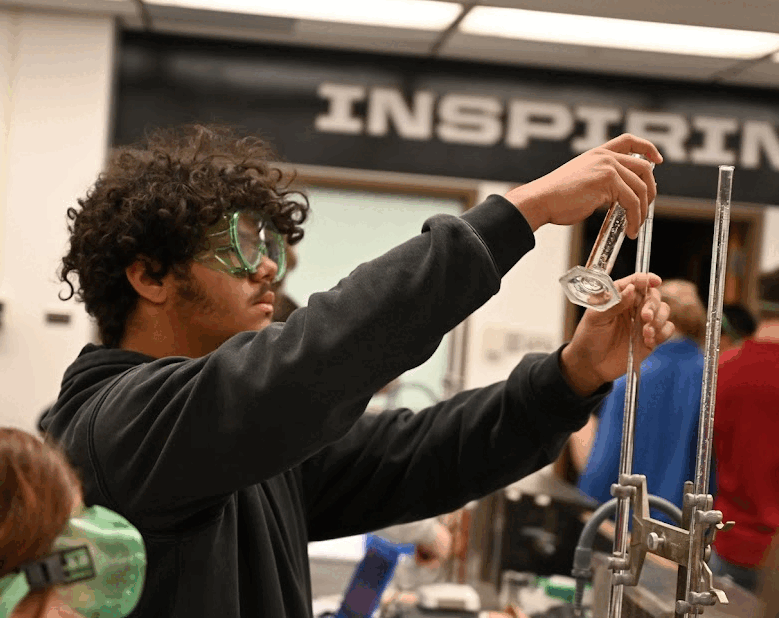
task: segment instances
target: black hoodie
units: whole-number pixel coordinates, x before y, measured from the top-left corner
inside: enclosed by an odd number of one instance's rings
[[[86,504],[101,504],[123,514],[141,530],[148,548],[148,576],[142,599],[132,616],[171,618],[304,618],[312,616],[307,542],[352,535],[453,510],[514,481],[552,461],[570,432],[582,426],[609,386],[588,398],[577,397],[559,371],[559,354],[526,356],[505,382],[467,392],[418,413],[405,410],[362,416],[371,395],[398,375],[430,358],[444,335],[498,291],[501,278],[535,243],[525,218],[503,198],[493,196],[461,217],[441,215],[428,219],[420,235],[359,268],[330,291],[312,295],[308,307],[294,312],[286,323],[236,335],[203,358],[168,357],[156,359],[130,351],[88,345],[65,373],[58,401],[42,420],[42,428],[63,444],[83,479]]]

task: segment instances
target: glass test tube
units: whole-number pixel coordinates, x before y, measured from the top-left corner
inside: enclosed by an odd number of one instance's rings
[[[627,219],[626,212],[620,204],[615,202],[609,209],[600,230],[594,246],[584,267],[575,266],[559,279],[568,298],[575,304],[600,311],[604,311],[617,304],[621,297],[610,275],[624,239]],[[634,153],[630,156],[646,159],[643,155]],[[649,163],[654,169],[654,163]]]

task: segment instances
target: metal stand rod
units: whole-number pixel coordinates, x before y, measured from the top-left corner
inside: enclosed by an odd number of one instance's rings
[[[688,576],[688,568],[679,564],[677,571],[677,583],[676,600],[686,600]],[[692,508],[685,508],[682,512],[681,528],[689,530],[692,517]],[[685,481],[683,494],[692,494],[694,489],[693,481]],[[685,613],[676,608],[674,614],[675,618],[682,618]]]
[[[635,309],[631,318],[631,338],[629,342],[623,424],[619,472],[620,476],[632,474],[635,426],[635,418],[640,378],[640,363],[636,361],[635,349],[641,344],[643,327],[639,314],[643,296],[648,292],[648,278],[644,278],[643,289],[639,289],[640,285],[636,285],[638,296]],[[637,246],[636,265],[636,273],[649,273],[654,207],[654,201],[649,206],[647,216],[640,230]],[[618,498],[618,503],[614,544],[614,555],[620,558],[626,558],[630,508],[630,501],[628,497],[623,496]],[[614,578],[618,571],[612,573],[612,582],[608,617],[619,618],[622,612],[623,584],[614,584]]]
[[[703,378],[700,411],[696,469],[694,490],[697,497],[707,494],[709,485],[718,362],[727,256],[727,251],[730,217],[730,206],[734,166],[719,166],[719,173],[708,305]],[[703,548],[700,543],[693,543],[695,526],[701,525],[697,517],[699,509],[705,509],[706,505],[694,504],[690,521],[690,544],[687,579],[687,597],[692,593],[700,593],[701,563],[703,559]],[[699,608],[694,605],[686,612],[690,617],[699,614]]]

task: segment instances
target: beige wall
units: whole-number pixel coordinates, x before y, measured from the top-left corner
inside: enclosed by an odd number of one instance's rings
[[[17,24],[16,13],[0,10],[0,240],[3,236],[6,197],[3,189],[7,183],[8,159],[7,149],[8,133],[10,126],[10,119],[13,102],[13,59],[16,54],[16,29]],[[0,255],[0,290],[2,286],[4,263],[4,256]]]
[[[0,164],[0,206],[4,206],[0,227],[0,299],[5,306],[0,337],[0,424],[32,429],[40,411],[56,398],[63,371],[89,339],[92,327],[80,303],[58,301],[57,294],[64,287],[56,282],[56,272],[67,241],[65,212],[94,180],[102,166],[107,149],[115,24],[112,17],[20,12],[0,9],[0,39],[2,70],[0,88],[7,94],[7,82],[11,81],[13,96],[2,98],[3,158]],[[44,317],[48,310],[71,314],[70,325],[46,324]]]
[[[765,213],[760,261],[760,270],[765,271],[779,268],[779,206],[774,206],[765,209]],[[779,201],[779,195],[776,200]]]

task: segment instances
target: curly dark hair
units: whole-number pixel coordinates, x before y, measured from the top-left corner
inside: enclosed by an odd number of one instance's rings
[[[136,145],[115,149],[106,168],[85,198],[77,200],[82,209],[68,208],[70,240],[69,252],[63,258],[59,279],[70,287],[70,295],[59,297],[64,301],[74,296],[85,304],[87,312],[96,319],[101,340],[105,346],[117,347],[124,335],[126,323],[138,300],[138,295],[127,279],[125,269],[135,261],[142,260],[149,274],[158,281],[170,272],[177,276],[186,276],[188,265],[195,255],[206,248],[205,231],[225,214],[240,209],[258,210],[271,219],[290,244],[298,243],[304,235],[301,226],[309,213],[307,196],[288,188],[295,177],[286,177],[272,162],[278,160],[269,145],[258,137],[238,135],[234,128],[212,125],[190,125],[174,129],[158,129],[149,133]],[[78,276],[78,289],[68,280],[72,272]]]

